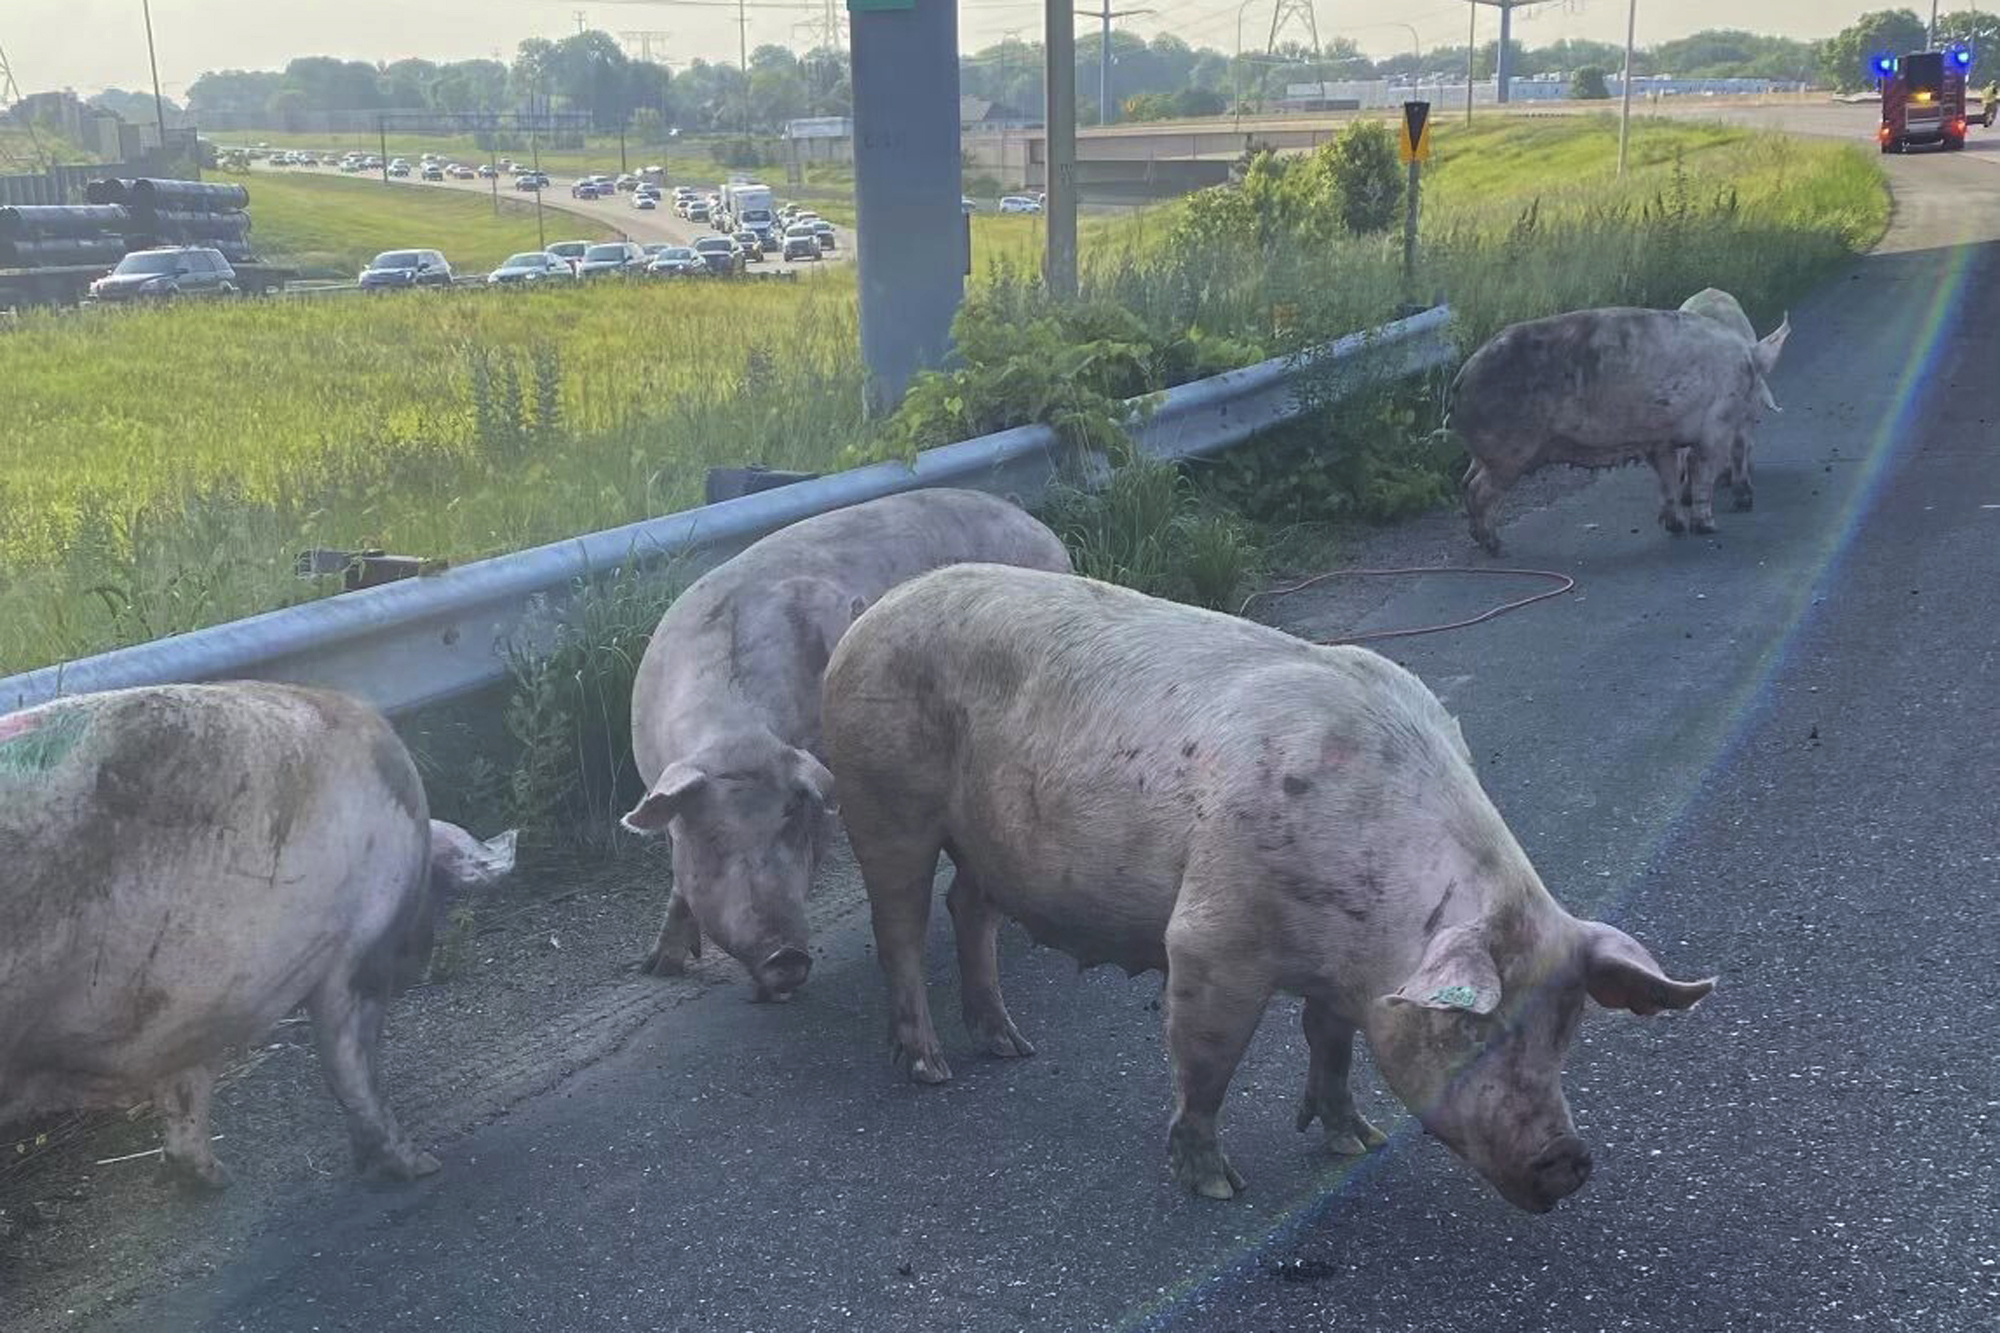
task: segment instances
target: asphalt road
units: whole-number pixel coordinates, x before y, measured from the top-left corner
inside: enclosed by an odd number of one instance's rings
[[[1547,1218],[1516,1214],[1401,1114],[1366,1067],[1356,1074],[1364,1108],[1396,1138],[1359,1169],[1331,1165],[1290,1123],[1306,1063],[1294,1005],[1276,1005],[1236,1080],[1222,1130],[1251,1192],[1231,1205],[1182,1198],[1165,1175],[1166,1073],[1153,980],[1085,973],[1008,931],[1003,962],[1011,1010],[1041,1054],[1004,1064],[964,1054],[940,909],[932,977],[958,1081],[922,1090],[893,1075],[883,1048],[883,991],[859,913],[821,935],[812,984],[791,1006],[751,1006],[740,988],[714,990],[652,1019],[612,1056],[443,1148],[447,1171],[411,1189],[345,1189],[286,1210],[216,1270],[101,1324],[121,1329],[774,1330],[864,1329],[1541,1330],[1989,1330],[2000,1325],[2000,797],[2000,334],[2000,137],[1962,155],[1890,159],[1900,207],[1885,247],[1800,308],[1757,453],[1758,510],[1723,516],[1718,538],[1669,540],[1654,527],[1651,474],[1613,472],[1507,524],[1510,562],[1574,573],[1577,594],[1466,632],[1403,642],[1392,654],[1450,692],[1489,788],[1558,897],[1631,929],[1680,975],[1721,974],[1722,989],[1689,1016],[1648,1020],[1594,1013],[1574,1047],[1567,1087],[1597,1164],[1589,1187]],[[1425,579],[1369,614],[1370,625],[1429,624],[1492,593]],[[1866,134],[1866,113],[1814,127]]]

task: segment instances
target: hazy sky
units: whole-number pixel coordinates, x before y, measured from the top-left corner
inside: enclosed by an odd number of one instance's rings
[[[296,55],[321,54],[373,61],[415,56],[438,60],[510,55],[517,40],[532,35],[558,37],[575,31],[579,11],[589,26],[613,32],[664,30],[671,58],[737,59],[736,11],[724,0],[151,0],[163,91],[176,98],[204,70],[223,67],[274,68]],[[140,0],[0,0],[0,43],[24,92],[66,86],[87,94],[108,85],[142,87],[149,78]],[[1639,40],[1643,45],[1709,27],[1732,26],[1799,37],[1824,37],[1885,0],[1639,0]],[[1409,48],[1411,25],[1426,46],[1464,43],[1468,13],[1462,0],[1315,0],[1320,36],[1349,35],[1377,57]],[[1153,8],[1153,14],[1121,20],[1119,26],[1145,35],[1171,30],[1193,44],[1235,49],[1240,6],[1229,0],[1120,0],[1113,8]],[[1516,14],[1520,39],[1533,45],[1572,35],[1623,42],[1626,0],[1550,0]],[[1041,0],[960,0],[961,41],[967,49],[991,43],[1011,30],[1033,40],[1041,29]],[[756,0],[748,12],[749,41],[808,45],[803,27],[824,13],[821,0]],[[1268,35],[1272,0],[1248,0],[1242,29],[1244,45],[1255,48]],[[1480,9],[1481,41],[1497,33],[1497,10]],[[1968,0],[1950,0],[1946,9],[1964,8]]]

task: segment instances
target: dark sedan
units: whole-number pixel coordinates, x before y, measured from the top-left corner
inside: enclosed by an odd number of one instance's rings
[[[112,272],[90,284],[90,298],[103,302],[164,300],[189,295],[224,295],[236,292],[236,276],[228,261],[213,247],[143,249],[126,255]]]
[[[694,245],[695,251],[711,275],[729,277],[742,273],[745,268],[745,259],[733,240],[727,236],[718,235],[699,238]]]
[[[382,289],[428,287],[449,287],[453,281],[451,268],[442,255],[434,250],[398,250],[380,254],[359,274],[358,283],[364,289]]]
[[[591,244],[585,251],[577,266],[577,277],[582,278],[630,274],[644,267],[648,260],[640,246],[631,242]]]

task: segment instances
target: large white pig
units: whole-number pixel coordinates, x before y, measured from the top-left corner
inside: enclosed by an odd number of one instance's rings
[[[124,1105],[150,1095],[163,1115],[165,1163],[203,1186],[227,1183],[210,1145],[208,1110],[224,1050],[254,1041],[301,1002],[307,1007],[325,1076],[348,1121],[357,1169],[405,1179],[437,1171],[438,1161],[409,1140],[382,1099],[376,1051],[390,993],[419,974],[429,955],[436,894],[490,881],[512,868],[512,834],[482,845],[457,827],[428,819],[426,795],[411,757],[380,715],[351,698],[321,691],[248,683],[141,688],[68,698],[0,718],[0,1124],[55,1110]]]
[[[1759,343],[1754,327],[1736,299],[1727,292],[1711,287],[1696,293],[1678,308],[1683,311],[1703,316],[1734,332],[1753,348]],[[1731,486],[1736,508],[1747,511],[1755,505],[1750,456],[1752,433],[1747,431],[1739,435],[1729,463],[1718,471],[1717,486]],[[1758,400],[1762,409],[1781,411],[1765,379],[1777,361],[1774,352],[1768,365],[1760,364]],[[1682,505],[1692,504],[1691,484],[1683,465]],[[1789,330],[1788,315],[1782,327]],[[1779,336],[1778,343],[1781,351],[1784,338]]]
[[[820,678],[830,652],[856,616],[894,585],[924,572],[961,561],[989,561],[1066,572],[1071,566],[1062,541],[1029,514],[996,496],[966,490],[929,489],[879,499],[804,520],[766,537],[698,579],[668,610],[652,637],[635,680],[632,711],[634,754],[648,794],[621,822],[636,833],[670,833],[674,880],[663,925],[643,967],[657,974],[678,974],[700,950],[704,931],[750,971],[756,999],[787,999],[809,975],[805,897],[831,830],[833,784],[818,755]]]
[[[1463,482],[1471,533],[1490,553],[1500,553],[1492,512],[1506,491],[1524,475],[1550,463],[1597,468],[1644,460],[1652,464],[1661,487],[1660,523],[1671,533],[1715,531],[1712,500],[1716,480],[1739,457],[1745,460],[1742,484],[1747,485],[1748,439],[1770,394],[1766,382],[1789,335],[1789,322],[1760,342],[1747,342],[1728,324],[1703,313],[1615,308],[1573,312],[1507,327],[1468,359],[1453,383],[1448,424],[1473,457]],[[1681,500],[1684,467],[1689,500]]]
[[[927,575],[891,592],[861,617],[835,651],[823,686],[826,751],[871,905],[878,955],[890,983],[892,1048],[919,1082],[951,1077],[926,1004],[924,951],[938,853],[947,850],[965,1023],[978,1049],[1006,1057],[1032,1054],[1000,997],[995,940],[1003,916],[1082,961],[1166,972],[1166,1031],[1177,1095],[1167,1147],[1174,1177],[1204,1196],[1229,1199],[1243,1184],[1221,1151],[1215,1124],[1231,1076],[1274,993],[1302,995],[1310,1063],[1298,1126],[1321,1120],[1333,1152],[1358,1155],[1384,1138],[1359,1115],[1347,1084],[1353,1036],[1363,1031],[1388,1084],[1424,1124],[1521,1208],[1544,1212],[1583,1184],[1591,1164],[1562,1094],[1560,1068],[1586,999],[1643,1014],[1693,1006],[1714,983],[1671,981],[1640,944],[1610,925],[1573,918],[1548,892],[1478,782],[1457,723],[1415,676],[1364,648],[1313,646],[1272,629],[1076,577],[969,564]]]

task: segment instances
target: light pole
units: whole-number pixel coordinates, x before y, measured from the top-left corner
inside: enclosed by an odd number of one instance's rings
[[[1236,21],[1236,43],[1235,58],[1232,67],[1232,88],[1235,94],[1234,116],[1237,127],[1240,128],[1244,95],[1241,78],[1243,54],[1242,25],[1246,10],[1258,0],[1244,0],[1238,10]]]
[[[153,33],[150,17],[150,0],[141,0],[156,109],[156,119],[160,140],[161,160],[164,164],[167,147],[167,133],[164,115],[164,104],[159,82]]]
[[[1629,0],[1627,41],[1625,47],[1622,94],[1623,101],[1620,125],[1618,160],[1618,174],[1622,176],[1626,172],[1633,88],[1633,62],[1636,28],[1636,15],[1638,0]]]
[[[1467,4],[1470,12],[1466,72],[1466,121],[1468,125],[1472,124],[1474,107],[1474,79],[1476,55],[1476,32],[1478,8],[1476,4]]]

